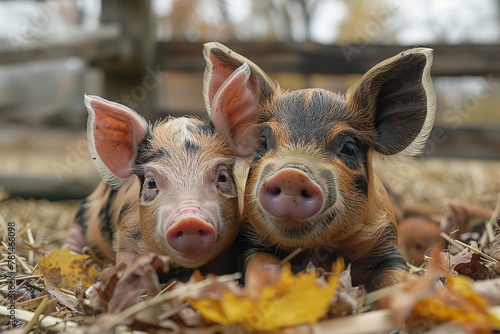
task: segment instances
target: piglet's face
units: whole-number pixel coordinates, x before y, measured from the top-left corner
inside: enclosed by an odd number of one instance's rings
[[[237,189],[232,173],[235,159],[229,136],[215,129],[212,123],[190,118],[172,118],[150,126],[139,114],[124,106],[97,97],[87,96],[85,101],[89,112],[89,124],[88,129],[89,149],[102,178],[115,187],[128,186],[127,197],[122,216],[118,223],[116,244],[117,258],[121,258],[120,253],[142,254],[152,252],[170,256],[174,264],[189,268],[197,268],[212,260],[229,246],[235,238],[239,223]],[[140,219],[135,218],[133,210],[139,202]],[[123,184],[124,179],[137,178],[139,182]]]
[[[338,221],[362,222],[369,209],[369,188],[373,180],[369,155],[369,147],[374,137],[368,120],[355,121],[344,98],[327,90],[315,89],[279,94],[265,107],[265,120],[256,128],[259,134],[258,147],[246,188],[245,199],[245,213],[262,234],[270,234],[279,244],[291,247],[299,247],[322,242],[324,238],[341,240],[346,233],[343,226]]]
[[[185,267],[194,268],[206,263],[228,247],[235,237],[238,221],[237,190],[232,173],[234,158],[227,142],[205,123],[185,118],[178,118],[153,127],[151,134],[141,145],[135,172],[139,177],[141,184],[139,199],[141,222],[140,227],[130,227],[139,237],[140,248],[171,256],[176,263]]]

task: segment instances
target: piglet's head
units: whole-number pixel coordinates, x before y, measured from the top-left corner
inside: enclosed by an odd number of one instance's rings
[[[206,72],[205,101],[214,123],[227,131],[233,139],[235,149],[239,155],[251,157],[244,199],[244,213],[260,235],[283,247],[309,247],[334,240],[346,240],[362,230],[371,233],[365,225],[386,214],[376,214],[379,195],[372,167],[372,156],[388,158],[405,158],[416,154],[423,147],[432,127],[434,119],[435,100],[430,77],[430,67],[432,63],[432,50],[420,48],[405,51],[376,65],[343,95],[321,89],[305,89],[293,91],[283,91],[255,64],[219,43],[207,43],[204,52],[208,64]]]
[[[96,96],[85,96],[85,103],[89,112],[88,131],[89,150],[101,177],[111,185],[127,192],[127,199],[117,229],[116,252],[142,253],[153,252],[170,256],[175,264],[189,268],[197,268],[212,260],[229,246],[235,238],[239,222],[236,184],[232,172],[235,159],[229,136],[217,131],[211,123],[192,118],[172,118],[150,125],[134,111],[122,105],[105,100]],[[133,209],[139,207],[139,222]]]

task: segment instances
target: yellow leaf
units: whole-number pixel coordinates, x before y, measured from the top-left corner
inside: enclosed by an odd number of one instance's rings
[[[407,285],[403,291],[394,292],[391,298],[390,307],[394,319],[401,326],[405,321],[411,332],[412,326],[417,325],[423,321],[428,324],[440,324],[450,322],[461,325],[467,332],[478,334],[491,332],[492,327],[500,327],[500,320],[495,315],[489,312],[487,301],[473,289],[470,278],[460,275],[456,276],[443,270],[441,251],[436,248],[433,253],[433,261],[425,276],[412,280]],[[444,286],[436,285],[439,278],[445,276],[447,281]]]
[[[344,264],[341,259],[336,262],[332,271],[333,273],[323,284],[319,284],[315,273],[301,272],[295,275],[291,271],[290,266],[285,266],[276,284],[263,286],[259,294],[255,299],[255,292],[243,291],[243,295],[236,295],[231,292],[226,292],[221,299],[202,298],[198,299],[187,298],[188,302],[206,318],[223,325],[239,323],[250,330],[265,331],[274,331],[280,328],[313,323],[325,314],[336,292],[340,273],[344,268]]]
[[[235,323],[235,319],[243,319],[254,310],[254,304],[252,300],[247,298],[242,298],[234,295],[230,293],[226,293],[224,297],[225,302],[221,303],[222,310],[227,317],[227,324]]]
[[[500,327],[500,320],[488,311],[488,305],[485,299],[474,291],[468,278],[464,276],[454,276],[448,273],[447,278],[447,285],[438,291],[437,295],[423,299],[416,303],[414,309],[415,314],[427,319],[437,321],[442,323],[452,321],[458,323],[471,332],[476,333],[491,333],[491,326]]]
[[[87,288],[94,283],[98,275],[98,272],[94,266],[87,266],[84,262],[88,259],[88,255],[71,254],[69,249],[54,250],[46,256],[42,257],[39,261],[36,273],[44,275],[45,284],[48,286],[67,289],[67,290],[74,291],[79,280],[85,290]]]

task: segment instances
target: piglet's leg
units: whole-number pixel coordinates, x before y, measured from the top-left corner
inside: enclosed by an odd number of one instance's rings
[[[82,230],[80,226],[76,224],[73,224],[70,228],[65,243],[63,244],[63,248],[68,248],[72,251],[80,254],[82,253],[82,249],[85,245],[86,244],[84,235]]]
[[[128,266],[134,262],[139,256],[140,255],[136,252],[132,251],[118,251],[116,255],[116,264],[120,264],[122,263]]]
[[[266,270],[272,272],[277,272],[281,271],[281,269],[280,260],[274,256],[268,253],[256,253],[252,255],[248,261],[247,268],[250,268],[254,266],[258,266],[262,267]]]
[[[398,291],[403,291],[404,287],[403,283],[408,281],[409,276],[408,272],[398,269],[390,269],[385,271],[381,275],[381,281],[379,287],[382,288],[391,286],[392,287]],[[371,305],[371,309],[379,309],[386,308],[390,306],[392,302],[392,296],[399,294],[395,292],[394,293],[384,296],[373,305]]]

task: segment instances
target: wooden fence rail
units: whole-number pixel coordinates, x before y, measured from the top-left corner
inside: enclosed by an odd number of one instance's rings
[[[310,42],[304,43],[268,43],[244,42],[232,43],[224,43],[232,49],[250,59],[263,68],[266,72],[293,72],[305,74],[340,74],[363,73],[380,61],[390,57],[413,46],[366,44],[368,45],[322,45]],[[482,76],[500,76],[500,45],[460,44],[462,45],[421,45],[434,49],[434,63],[432,69],[432,76],[463,76],[467,75]],[[157,49],[157,59],[162,70],[202,71],[205,65],[201,52],[203,46],[199,43],[179,42],[159,42]]]

